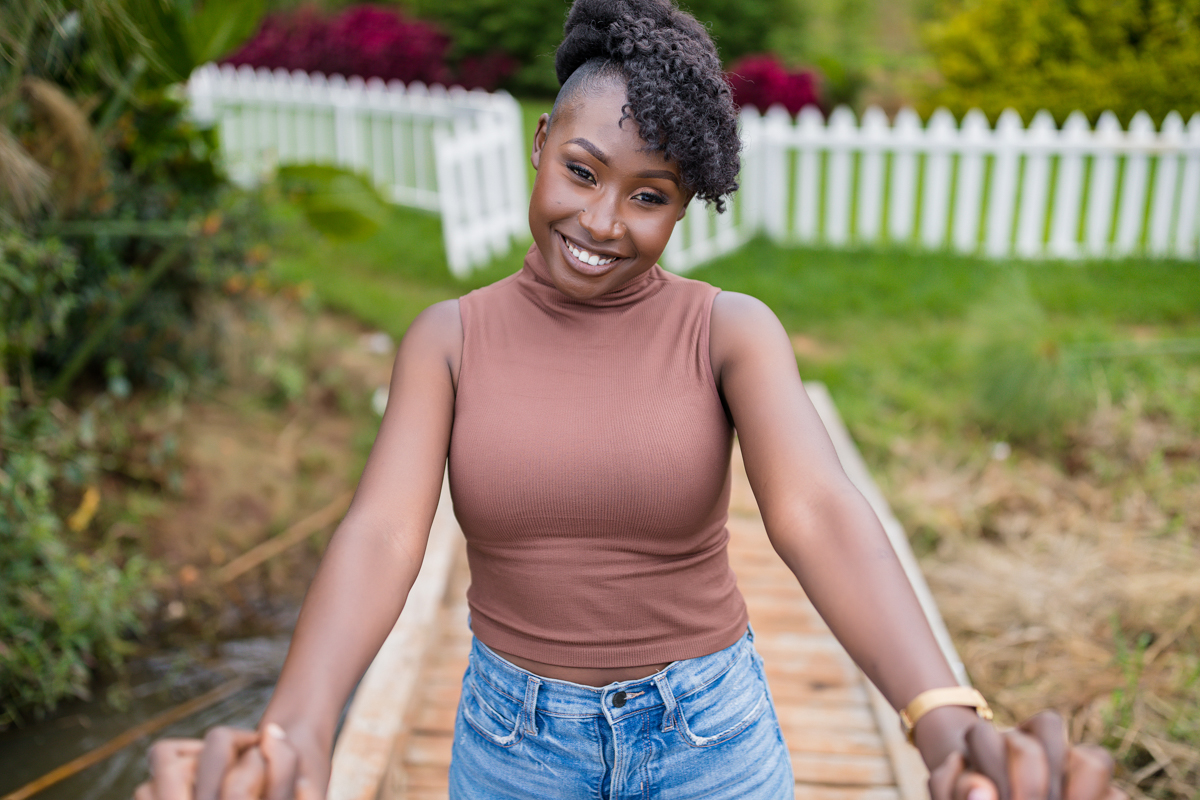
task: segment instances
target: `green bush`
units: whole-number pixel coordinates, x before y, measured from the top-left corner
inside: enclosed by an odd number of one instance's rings
[[[799,20],[798,4],[792,0],[745,0],[733,4],[725,0],[679,0],[680,6],[708,25],[711,34],[718,48],[723,63],[728,64],[745,55],[764,52],[772,48],[772,36],[780,31],[791,30]]]
[[[265,218],[256,197],[230,189],[219,168],[215,132],[195,127],[153,68],[156,57],[118,0],[40,0],[36,3],[0,3],[14,20],[0,46],[0,282],[0,728],[42,714],[66,697],[86,697],[94,672],[119,667],[151,601],[151,567],[141,556],[124,554],[92,523],[106,474],[168,489],[171,477],[161,467],[163,449],[113,433],[128,428],[115,402],[139,383],[180,396],[190,376],[215,364],[197,315],[206,298],[231,282],[246,284],[264,260]],[[176,22],[187,18],[173,3]],[[115,51],[138,53],[118,59]]]
[[[77,456],[74,438],[43,409],[27,409],[22,413],[12,413],[10,397],[3,397],[0,439],[4,456],[0,471],[0,656],[0,730],[52,709],[65,697],[87,698],[94,670],[118,668],[132,647],[127,637],[141,632],[141,617],[154,600],[148,587],[149,567],[139,555],[123,560],[110,550],[88,553],[69,545],[53,507],[54,485],[79,468],[75,463],[60,464],[42,451],[46,449]]]
[[[1112,109],[1125,124],[1139,110],[1146,110],[1158,123],[1173,109],[1187,117],[1200,110],[1200,0],[952,0],[947,17],[927,28],[927,42],[945,84],[929,92],[926,111],[942,104],[959,116],[976,106],[994,120],[1005,107],[1013,107],[1029,120],[1038,109],[1048,109],[1060,123],[1074,110],[1082,110],[1094,122],[1103,111]]]
[[[480,56],[499,51],[516,58],[522,65],[505,85],[511,91],[524,95],[553,96],[558,88],[553,66],[554,52],[562,38],[564,22],[571,0],[528,0],[521,2],[506,0],[412,0],[418,15],[441,23],[453,40],[452,58]],[[791,0],[743,0],[737,4],[716,0],[681,0],[681,6],[709,25],[723,61],[727,63],[743,55],[769,49],[771,34],[794,20],[796,4]]]
[[[253,196],[230,188],[218,168],[216,134],[187,120],[183,103],[158,92],[144,97],[140,107],[128,111],[117,120],[107,141],[109,157],[107,188],[90,202],[86,219],[45,229],[58,232],[78,253],[79,269],[72,291],[74,304],[63,335],[48,342],[37,362],[47,381],[67,366],[89,334],[116,319],[112,333],[101,338],[84,365],[84,372],[102,380],[115,363],[134,384],[162,385],[165,378],[180,368],[191,373],[212,367],[205,349],[192,346],[198,300],[234,276],[256,271],[257,265],[248,262],[247,253],[268,235],[265,218]],[[187,242],[158,278],[150,273],[152,265],[171,245],[186,238]]]

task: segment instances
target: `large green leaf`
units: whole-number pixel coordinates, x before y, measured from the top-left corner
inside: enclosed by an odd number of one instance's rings
[[[151,48],[156,68],[150,78],[162,83],[174,83],[186,80],[196,67],[229,54],[254,33],[265,12],[266,0],[204,0],[203,4],[191,0],[125,0],[127,9],[137,20]]]
[[[389,206],[365,177],[344,169],[321,165],[293,165],[280,168],[277,176],[286,193],[295,199],[310,224],[321,233],[335,239],[349,239],[364,238],[373,234],[386,222],[389,214]]]

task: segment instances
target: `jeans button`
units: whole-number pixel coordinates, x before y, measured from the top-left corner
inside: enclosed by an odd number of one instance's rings
[[[612,698],[612,705],[618,708],[622,707],[626,704],[627,696],[626,691],[618,691]]]

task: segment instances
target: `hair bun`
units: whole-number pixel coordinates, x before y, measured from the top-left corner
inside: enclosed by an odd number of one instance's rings
[[[668,0],[576,0],[571,7],[564,25],[564,39],[556,51],[555,66],[557,79],[561,85],[583,64],[594,58],[622,60],[632,55],[635,49],[634,40],[657,28],[689,29],[693,27],[703,30],[694,20],[682,13]]]

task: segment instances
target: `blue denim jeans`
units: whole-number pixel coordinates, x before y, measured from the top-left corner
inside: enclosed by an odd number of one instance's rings
[[[476,639],[473,643],[456,720],[449,780],[450,800],[544,800],[625,800],[629,798],[664,800],[789,800],[795,795],[789,754],[781,733],[751,631],[736,643],[714,654],[673,663],[650,677],[596,688],[537,676],[506,661]]]

